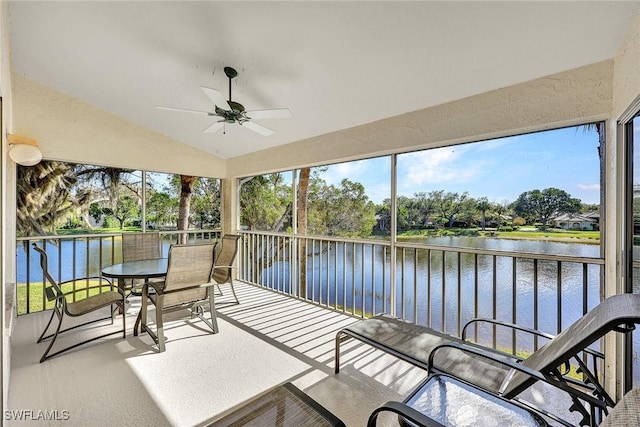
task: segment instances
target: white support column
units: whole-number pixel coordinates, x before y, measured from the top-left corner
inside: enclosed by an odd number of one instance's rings
[[[234,178],[225,178],[221,180],[221,222],[222,234],[233,233],[238,232],[240,224],[239,199],[239,191],[240,189],[238,179]]]

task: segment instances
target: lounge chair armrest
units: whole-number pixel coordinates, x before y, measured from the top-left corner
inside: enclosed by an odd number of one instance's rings
[[[508,358],[500,357],[496,353],[482,349],[478,347],[469,345],[462,342],[448,342],[436,346],[429,355],[428,366],[428,371],[430,374],[436,371],[445,373],[457,379],[469,383],[462,378],[457,377],[455,373],[438,369],[434,367],[434,359],[435,355],[440,349],[451,348],[477,356],[506,366],[523,373],[539,381],[549,384],[591,404],[600,408],[606,408],[606,403],[589,394],[568,385],[560,381],[551,374],[544,374],[514,361]],[[495,393],[494,391],[486,390],[490,393]],[[477,388],[481,388],[480,387],[473,385]]]
[[[511,323],[489,318],[475,318],[468,321],[463,327],[461,336],[463,341],[467,341],[467,328],[473,324],[478,323],[488,323],[517,330],[523,332],[529,333],[533,335],[545,338],[549,340],[555,338],[555,335],[550,334],[531,328]],[[605,358],[603,353],[587,348],[581,350],[596,357],[603,359]]]
[[[389,401],[374,410],[368,420],[367,427],[375,427],[378,415],[382,412],[392,412],[411,422],[424,427],[444,427],[444,425],[438,422],[416,410],[403,403],[395,401]]]
[[[511,323],[489,318],[474,318],[467,322],[464,326],[462,330],[462,339],[466,341],[467,328],[473,324],[478,323],[489,323],[504,327],[506,327],[520,331],[525,332],[542,337],[549,339],[553,339],[555,336],[547,333],[523,326]]]
[[[239,267],[235,266],[226,266],[220,265],[217,265],[213,266],[213,269],[220,268],[228,269],[226,268],[236,269]]]

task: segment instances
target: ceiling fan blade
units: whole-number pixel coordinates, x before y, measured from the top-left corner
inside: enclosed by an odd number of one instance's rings
[[[207,133],[214,133],[218,131],[224,127],[225,122],[224,121],[220,121],[213,124],[207,128],[202,132]]]
[[[258,133],[265,136],[269,136],[275,132],[265,127],[254,122],[249,121],[245,121],[240,123],[242,126]]]
[[[286,108],[280,109],[257,110],[247,111],[246,114],[247,116],[253,119],[267,119],[288,118],[292,117],[290,110]]]
[[[200,87],[205,93],[213,102],[217,107],[226,110],[232,110],[232,109],[220,91],[213,89],[205,87]]]
[[[156,106],[157,109],[172,111],[184,112],[189,113],[204,115],[215,115],[215,113],[208,112],[204,111],[185,109],[172,107],[160,106]]]

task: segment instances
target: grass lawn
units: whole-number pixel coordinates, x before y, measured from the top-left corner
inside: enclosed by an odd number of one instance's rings
[[[93,234],[107,234],[111,233],[134,232],[140,232],[143,230],[139,227],[124,227],[124,229],[116,228],[104,228],[86,229],[82,228],[68,229],[57,229],[56,232],[57,235],[70,235]]]
[[[599,243],[600,237],[600,231],[583,231],[573,230],[551,229],[544,231],[539,230],[533,231],[521,231],[497,232],[495,237],[502,238],[517,238],[528,239],[551,240],[567,241],[576,240],[580,240],[580,243]]]
[[[535,230],[497,231],[487,230],[483,231],[477,228],[442,228],[438,229],[411,230],[399,233],[398,238],[426,237],[445,236],[465,236],[495,238],[541,240],[595,244],[600,243],[600,231],[594,231],[566,230],[559,229]]]

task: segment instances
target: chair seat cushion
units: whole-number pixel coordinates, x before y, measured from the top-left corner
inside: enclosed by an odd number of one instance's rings
[[[71,316],[79,316],[90,312],[113,304],[117,304],[122,302],[123,298],[120,293],[113,291],[109,291],[88,297],[84,299],[73,302],[67,302],[66,306],[67,308],[67,313]]]

